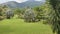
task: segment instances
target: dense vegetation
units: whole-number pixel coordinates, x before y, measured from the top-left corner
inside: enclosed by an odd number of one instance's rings
[[[60,34],[60,0],[50,0],[50,4],[51,4],[55,13],[53,17],[53,28],[54,26],[53,32],[57,31],[57,34]]]

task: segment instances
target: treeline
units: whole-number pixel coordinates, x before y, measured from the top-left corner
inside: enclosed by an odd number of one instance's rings
[[[37,22],[42,20],[46,23],[52,24],[53,20],[54,17],[55,19],[54,15],[55,13],[53,9],[51,4],[50,4],[49,0],[47,1],[42,5],[38,7],[30,8],[31,7],[22,8],[18,8],[12,9],[5,5],[1,6],[0,7],[0,20],[7,19],[17,18],[20,19],[24,19],[24,21],[29,22]]]
[[[19,8],[12,9],[5,5],[1,6],[0,7],[0,20],[4,19],[8,18],[6,19],[11,19],[12,17],[20,19],[24,19],[24,21],[29,22],[37,22],[43,20],[46,22],[50,22],[46,20],[51,20],[49,19],[50,17],[49,13],[50,14],[52,10],[50,3],[49,5],[49,2],[46,2],[46,3],[38,7],[30,8],[31,7],[21,8],[23,9]]]

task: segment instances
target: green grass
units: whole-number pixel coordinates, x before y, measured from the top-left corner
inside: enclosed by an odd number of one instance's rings
[[[52,31],[50,26],[42,23],[42,22],[31,23],[27,23],[25,22],[21,19],[12,19],[8,20],[10,19],[6,19],[2,21],[0,21],[0,34],[52,34]]]

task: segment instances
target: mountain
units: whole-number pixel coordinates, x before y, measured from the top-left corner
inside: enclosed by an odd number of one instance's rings
[[[10,8],[23,8],[28,6],[31,7],[39,6],[43,4],[45,2],[39,1],[35,1],[29,0],[31,1],[22,2],[24,3],[19,3],[15,1],[11,1],[1,4],[2,5],[6,5]]]
[[[43,2],[39,1],[27,1],[20,4],[21,7],[28,7],[26,6],[32,7],[39,6],[43,4]]]
[[[5,5],[9,7],[10,8],[14,8],[18,7],[19,3],[18,3],[14,1],[8,1],[10,2],[2,3],[1,6]]]

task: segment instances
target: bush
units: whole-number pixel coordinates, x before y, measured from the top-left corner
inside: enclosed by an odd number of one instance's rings
[[[6,18],[9,19],[14,16],[14,12],[10,10],[7,10],[5,14],[6,14]]]
[[[5,18],[2,16],[0,16],[0,20],[3,20]]]
[[[28,11],[27,9],[24,15],[25,21],[28,22],[35,22],[35,15],[32,9],[28,9]]]

